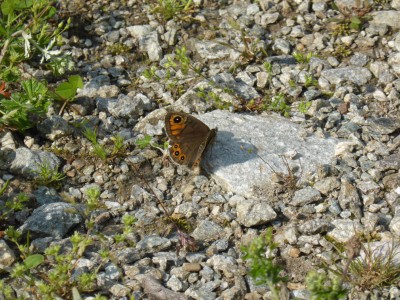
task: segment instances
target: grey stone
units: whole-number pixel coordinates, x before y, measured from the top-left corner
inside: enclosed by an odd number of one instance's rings
[[[14,251],[10,248],[4,240],[0,240],[0,273],[2,273],[6,268],[11,267],[14,262],[15,262],[16,258]]]
[[[124,248],[116,251],[115,256],[121,264],[130,264],[139,260],[140,259],[140,255],[138,250],[135,248]]]
[[[400,21],[399,23],[400,17],[400,11],[388,10],[384,10],[380,11],[375,11],[370,13],[372,20],[368,21],[372,24],[384,24],[389,26],[393,28],[394,29],[400,29]]]
[[[131,290],[127,287],[121,284],[113,284],[109,290],[113,296],[117,297],[119,298],[128,296],[130,294]]]
[[[289,54],[291,51],[291,47],[292,49],[290,42],[286,40],[281,38],[277,38],[274,43],[274,47],[275,49],[280,51],[284,54]]]
[[[219,87],[228,88],[234,90],[237,95],[246,100],[250,100],[258,97],[259,95],[255,88],[252,87],[247,84],[243,81],[239,79],[235,79],[230,73],[221,73],[211,78],[211,80],[217,85],[215,86]]]
[[[400,237],[400,215],[396,215],[398,216],[393,217],[391,221],[390,220],[389,228],[392,233],[393,234],[398,237]]]
[[[224,232],[223,228],[217,224],[211,221],[207,220],[202,220],[197,226],[196,228],[191,235],[196,239],[194,240],[203,241],[211,241],[216,240],[220,237],[221,237]]]
[[[272,182],[271,177],[274,173],[265,162],[266,161],[278,172],[286,174],[287,169],[280,155],[295,149],[301,158],[301,166],[303,175],[306,179],[307,174],[315,173],[317,166],[321,164],[328,164],[334,157],[334,147],[338,141],[331,138],[319,138],[315,136],[301,137],[301,127],[281,117],[267,115],[259,116],[240,114],[232,114],[228,112],[216,110],[210,113],[197,116],[211,128],[218,126],[218,132],[213,143],[202,161],[202,165],[214,178],[217,182],[228,190],[246,197],[255,198],[255,191],[264,187],[266,182]],[[292,164],[299,165],[294,160]],[[253,170],[261,170],[256,172]]]
[[[237,219],[239,223],[247,227],[250,227],[265,224],[275,219],[278,216],[275,212],[267,202],[253,199],[246,199],[246,200],[238,202],[236,206],[237,214]]]
[[[328,232],[327,236],[333,239],[337,242],[344,243],[348,242],[354,235],[363,233],[362,232],[362,228],[361,224],[357,221],[335,219],[337,220],[333,220],[331,224],[335,227],[332,231]]]
[[[147,34],[151,33],[152,29],[153,30],[151,26],[149,25],[133,25],[135,26],[130,26],[126,28],[131,35],[133,37],[137,39]]]
[[[320,200],[321,196],[320,192],[316,189],[311,187],[307,187],[296,191],[290,204],[296,206],[303,206]]]
[[[211,41],[201,41],[196,39],[192,39],[191,42],[195,51],[202,59],[213,60],[222,59],[226,59],[232,57],[237,57],[240,53],[227,46],[217,42]]]
[[[139,47],[140,51],[145,52],[146,52],[149,57],[150,62],[151,61],[160,61],[162,58],[162,49],[159,43],[158,34],[156,31],[152,31],[140,37],[139,38]]]
[[[356,53],[351,57],[350,61],[350,65],[351,64],[355,66],[361,67],[365,66],[368,62],[368,56],[364,54],[360,53]]]
[[[41,187],[37,187],[39,188],[32,193],[36,196],[36,200],[40,205],[57,202],[62,202],[62,198],[61,197],[54,188],[50,188],[42,186]]]
[[[400,119],[382,117],[380,118],[372,118],[368,120],[367,126],[370,131],[375,134],[390,134],[399,129],[400,127]]]
[[[339,194],[338,198],[340,206],[343,210],[348,209],[353,213],[355,217],[360,218],[361,218],[361,202],[357,189],[351,182],[344,178],[342,178],[341,188]]]
[[[304,234],[311,235],[319,233],[323,233],[327,231],[329,228],[330,223],[328,221],[324,220],[320,220],[316,219],[317,220],[313,220],[307,221],[299,226],[298,227],[299,231]]]
[[[70,135],[73,131],[71,126],[69,126],[68,122],[64,120],[61,116],[53,115],[41,122],[37,127],[38,131],[48,139],[52,141],[54,141],[62,137]]]
[[[212,257],[207,260],[207,264],[217,271],[222,271],[226,277],[231,278],[237,273],[238,269],[235,259],[229,256],[221,255],[213,255]]]
[[[278,21],[280,15],[277,11],[276,13],[263,13],[256,16],[255,21],[258,25],[259,24],[264,27],[270,24],[272,24]]]
[[[155,235],[151,235],[145,237],[137,243],[136,248],[140,251],[146,253],[154,253],[167,249],[171,246],[171,242],[169,239]]]
[[[18,230],[24,233],[29,232],[39,237],[51,236],[57,238],[61,238],[72,228],[80,224],[83,220],[83,218],[75,206],[68,203],[60,202],[55,203],[51,203],[43,205],[33,211],[31,216],[26,221]]]
[[[383,158],[383,159],[376,162],[375,167],[377,169],[380,171],[395,170],[399,170],[400,168],[400,152],[397,152]]]
[[[144,95],[139,93],[133,97],[129,95],[120,95],[117,100],[117,101],[113,103],[109,106],[109,110],[112,115],[117,118],[133,118],[135,119],[142,115],[143,115],[144,110],[149,110],[151,107],[150,100]]]
[[[344,82],[348,81],[360,86],[367,84],[371,80],[372,76],[371,72],[367,69],[362,67],[345,67],[339,68],[334,69],[324,70],[321,72],[321,78],[325,79],[332,85],[339,85]]]
[[[172,290],[176,292],[184,291],[187,287],[187,284],[183,283],[180,279],[173,275],[172,275],[168,281],[167,280],[166,286]]]
[[[32,178],[37,177],[39,169],[41,165],[46,165],[51,170],[58,170],[60,165],[60,161],[57,156],[50,152],[38,150],[31,150],[27,148],[21,148],[17,149],[13,154],[9,155],[8,161],[11,161],[10,166],[10,172],[21,175],[25,177]]]
[[[11,132],[3,132],[1,133],[0,134],[0,151],[9,151],[16,150],[16,142]]]

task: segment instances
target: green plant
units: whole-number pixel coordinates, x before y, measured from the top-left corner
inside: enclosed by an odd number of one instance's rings
[[[159,151],[163,152],[167,149],[168,149],[169,144],[170,143],[166,142],[162,145],[155,143],[152,142],[152,138],[150,135],[146,135],[141,139],[137,139],[135,142],[136,145],[141,149],[143,149],[149,146],[161,150]]]
[[[311,292],[310,299],[313,300],[334,300],[345,299],[348,291],[344,288],[342,286],[340,277],[333,275],[329,277],[324,273],[320,273],[312,271],[307,274],[306,280],[307,288]]]
[[[257,285],[266,284],[271,290],[273,299],[279,299],[279,292],[278,285],[282,283],[285,279],[279,275],[282,269],[274,263],[272,257],[265,257],[266,249],[270,254],[278,247],[273,241],[272,227],[269,227],[263,236],[260,236],[253,240],[248,246],[244,246],[241,248],[244,254],[243,259],[247,260],[249,265],[249,274],[253,279]]]
[[[348,272],[345,277],[345,280],[363,289],[373,290],[372,289],[399,283],[400,273],[400,266],[397,258],[400,253],[400,245],[394,241],[374,248],[372,248],[371,243],[367,243],[367,247],[362,247],[364,253],[351,261]]]
[[[144,70],[142,75],[147,79],[153,79],[153,78],[157,80],[160,80],[160,77],[156,75],[157,68],[154,66],[152,66],[148,69],[146,69]]]
[[[304,87],[309,88],[307,87],[316,86],[318,83],[318,81],[314,79],[313,75],[309,74],[305,76],[305,80]]]
[[[338,45],[334,52],[334,55],[339,58],[342,58],[350,56],[352,54],[352,50],[349,48],[343,45]]]
[[[342,17],[340,18],[332,18],[328,20],[331,22],[335,22],[337,25],[333,27],[333,36],[340,36],[347,35],[351,33],[351,31],[360,31],[364,23],[371,19],[367,14],[372,8],[367,1],[363,3],[360,1],[356,1],[356,7],[352,7],[352,9],[344,9],[341,11]],[[332,4],[332,8],[339,11],[339,8],[334,4]],[[366,6],[360,6],[361,3]]]
[[[181,46],[183,47],[177,47],[175,50],[174,54],[167,57],[167,61],[164,65],[164,67],[167,72],[167,79],[171,78],[171,70],[174,70],[175,72],[179,70],[181,71],[183,75],[188,75],[190,69],[191,70],[195,72],[195,73],[199,75],[200,71],[193,66],[190,59],[187,55],[187,50],[185,46]]]
[[[263,65],[266,71],[269,75],[272,75],[272,67],[273,69],[272,63],[271,63],[267,61],[263,63]]]
[[[29,197],[25,194],[24,193],[20,193],[15,197],[11,199],[6,200],[3,208],[0,205],[0,220],[3,220],[12,215],[16,212],[21,210],[25,208],[26,206],[25,204],[29,201]],[[8,180],[6,184],[5,186],[8,185]],[[2,189],[3,190],[4,186]]]
[[[300,52],[294,51],[292,54],[292,55],[298,63],[304,64],[308,64],[309,63],[311,59],[314,55],[312,52],[310,52],[306,54]]]
[[[48,186],[56,184],[65,178],[65,175],[61,173],[56,169],[52,168],[50,164],[46,161],[43,162],[36,165],[36,169],[31,172],[36,175],[35,180],[38,185]]]
[[[302,101],[298,104],[298,108],[299,112],[304,113],[304,114],[308,112],[308,110],[311,106],[312,102],[310,101]]]
[[[0,196],[2,196],[7,189],[9,185],[10,181],[11,180],[7,180],[4,184],[0,189]]]
[[[87,292],[93,290],[98,272],[105,263],[109,261],[109,252],[105,250],[99,250],[101,261],[97,268],[81,274],[72,275],[76,269],[78,261],[83,255],[87,247],[93,244],[93,239],[87,235],[83,235],[76,232],[70,237],[72,248],[61,250],[61,245],[53,245],[46,249],[44,255],[40,254],[31,254],[29,249],[29,238],[24,245],[20,243],[21,233],[10,226],[6,231],[6,235],[9,240],[17,245],[22,259],[21,263],[15,263],[8,271],[12,274],[10,278],[0,280],[0,293],[7,299],[13,299],[14,291],[6,284],[12,279],[18,279],[19,287],[27,291],[37,299],[55,299],[60,297],[64,298],[72,299],[72,294],[79,294],[79,291]],[[22,299],[32,298],[27,293]]]
[[[19,66],[21,62],[26,61],[38,54],[42,56],[41,63],[48,62],[52,63],[51,70],[55,70],[60,74],[64,73],[63,67],[72,65],[64,63],[66,58],[68,61],[68,53],[63,53],[59,50],[52,50],[56,43],[60,44],[62,40],[61,34],[68,29],[70,21],[69,19],[65,25],[63,22],[58,23],[54,29],[50,25],[56,14],[56,9],[53,5],[54,1],[46,0],[41,0],[37,1],[31,0],[4,0],[1,4],[0,27],[0,48],[2,48],[0,56],[0,78],[6,82],[17,81],[20,75],[20,71]]]
[[[279,94],[273,97],[268,105],[268,109],[279,113],[286,117],[290,116],[289,115],[290,109],[290,105],[287,103],[283,94]]]
[[[64,102],[60,110],[59,114],[61,115],[67,104],[74,101],[76,97],[78,88],[83,88],[83,83],[82,78],[78,75],[73,75],[69,77],[68,76],[68,81],[64,82],[57,86],[54,92],[49,93],[55,100]]]
[[[212,103],[215,108],[219,109],[228,109],[232,104],[223,100],[222,99],[219,95],[210,89],[200,88],[199,87],[196,91],[196,95],[200,98],[206,100],[204,101]]]
[[[130,47],[122,43],[118,43],[118,42],[108,46],[107,49],[112,55],[119,55],[127,53],[130,53],[128,52],[132,49]]]
[[[123,232],[120,234],[116,234],[114,237],[114,238],[117,243],[120,242],[126,242],[127,240],[128,235],[132,233],[133,231],[132,225],[136,222],[136,220],[134,216],[127,214],[125,214],[122,218],[123,228]]]
[[[109,139],[112,141],[113,145],[108,147],[99,143],[97,139],[97,135],[96,131],[91,129],[87,127],[83,132],[83,135],[92,143],[93,147],[93,154],[103,160],[105,160],[109,158],[113,158],[117,156],[122,156],[124,153],[126,148],[124,144],[124,140],[122,136],[118,135],[113,136]]]
[[[192,8],[192,0],[158,0],[158,2],[153,8],[153,12],[158,14],[161,15],[163,20],[167,21],[173,18],[178,18],[183,14],[189,12]]]
[[[21,92],[12,93],[9,99],[2,99],[0,95],[0,124],[9,127],[24,131],[36,125],[36,123],[40,118],[44,117],[51,103],[51,99],[48,97],[46,84],[33,79],[29,80],[26,80],[21,83],[23,91]]]

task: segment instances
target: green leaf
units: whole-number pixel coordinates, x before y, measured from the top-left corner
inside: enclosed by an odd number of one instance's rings
[[[354,16],[350,18],[351,22],[352,23],[357,24],[361,24],[362,22],[360,18],[356,16]]]
[[[135,143],[140,149],[144,149],[145,148],[150,144],[152,137],[150,135],[146,135],[143,139],[139,139],[135,141]]]
[[[8,15],[12,13],[14,10],[14,4],[13,0],[5,0],[1,5],[1,10],[4,15]]]
[[[56,89],[55,91],[56,97],[54,97],[60,101],[60,97],[63,100],[69,100],[73,99],[76,95],[76,92],[78,88],[83,88],[83,83],[82,78],[78,75],[73,75],[68,78],[68,82],[61,83]],[[51,95],[54,96],[54,94]]]
[[[15,9],[20,10],[28,8],[32,6],[34,2],[34,0],[21,0],[17,1],[13,0]]]
[[[75,96],[75,92],[76,90],[70,82],[63,82],[65,83],[61,83],[56,89],[56,94],[65,100],[73,98]]]
[[[74,89],[75,89],[75,91],[79,88],[83,88],[83,82],[81,76],[77,75],[73,75],[69,77],[68,80],[71,84]]]
[[[44,256],[40,254],[35,254],[27,257],[23,262],[26,268],[28,269],[32,269],[41,264],[44,260]]]

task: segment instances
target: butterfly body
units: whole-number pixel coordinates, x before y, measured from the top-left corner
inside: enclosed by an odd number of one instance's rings
[[[207,147],[216,135],[216,129],[211,129],[205,124],[196,118],[188,114],[180,112],[168,112],[165,118],[165,124],[166,130],[171,146],[169,150],[171,159],[178,164],[186,165],[191,168],[199,165],[201,158]]]

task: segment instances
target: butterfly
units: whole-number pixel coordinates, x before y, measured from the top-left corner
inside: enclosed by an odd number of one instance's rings
[[[199,166],[203,154],[207,148],[207,147],[216,135],[218,129],[211,129],[201,121],[194,117],[188,114],[180,112],[168,112],[165,118],[165,122],[166,132],[170,141],[171,146],[169,150],[170,156],[174,162],[182,165],[186,165],[191,168]]]

